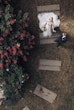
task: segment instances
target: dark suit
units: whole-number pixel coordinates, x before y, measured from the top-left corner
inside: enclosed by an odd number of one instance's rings
[[[62,33],[60,33],[59,37],[54,41],[57,42],[57,46],[59,46],[66,42],[67,40],[67,36],[64,37],[64,39]]]

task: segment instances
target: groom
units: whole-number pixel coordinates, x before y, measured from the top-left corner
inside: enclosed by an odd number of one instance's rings
[[[64,33],[61,33],[59,37],[54,41],[57,42],[57,47],[60,46],[61,46],[66,42],[68,38],[66,37],[68,37],[66,32],[62,32]]]

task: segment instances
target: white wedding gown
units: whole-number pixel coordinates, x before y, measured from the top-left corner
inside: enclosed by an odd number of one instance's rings
[[[44,37],[49,36],[51,36],[52,35],[51,24],[49,24],[47,23],[45,27],[45,30],[42,30],[42,27],[47,21],[48,20],[52,17],[53,18],[53,22],[54,28],[57,27],[61,26],[60,25],[60,19],[58,19],[58,17],[55,13],[51,12],[47,13],[42,13],[38,14],[38,17],[37,15],[39,22],[39,28],[43,31],[43,35]]]

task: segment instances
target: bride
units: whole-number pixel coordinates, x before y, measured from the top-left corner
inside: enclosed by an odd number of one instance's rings
[[[41,30],[42,32],[43,30],[43,36],[45,37],[49,36],[50,38],[52,36],[52,32],[57,32],[53,29],[60,26],[60,19],[58,19],[58,17],[55,13],[51,12],[49,13],[42,13],[38,14],[39,26],[39,27]]]

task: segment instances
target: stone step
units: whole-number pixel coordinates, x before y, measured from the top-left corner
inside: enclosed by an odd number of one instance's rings
[[[60,14],[60,5],[59,4],[55,4],[53,5],[49,5],[41,6],[37,6],[37,12],[41,13],[42,12],[53,12],[59,16]]]
[[[54,71],[60,71],[60,67],[58,66],[50,66],[46,65],[48,66],[42,65],[40,65],[39,68],[39,70],[43,70]]]
[[[49,90],[42,86],[38,84],[34,91],[34,94],[38,96],[39,96],[39,97],[44,99],[50,103],[53,103],[57,95],[57,94]]]
[[[58,33],[54,33],[52,36],[48,37],[47,35],[45,38],[41,32],[39,35],[40,40],[40,44],[48,44],[57,43],[55,41],[59,36],[59,34]]]
[[[30,110],[26,105],[25,109],[24,107],[23,110]]]
[[[61,66],[61,61],[55,60],[42,59],[40,59],[39,64],[39,65],[50,66]]]
[[[52,36],[48,36],[44,37],[43,34],[44,33],[39,33],[39,38],[42,39],[50,39],[57,38],[61,35],[60,34],[56,32],[57,33],[53,33]]]
[[[48,39],[49,38],[45,39],[40,39],[40,44],[48,44],[57,43],[55,42],[56,38]]]

